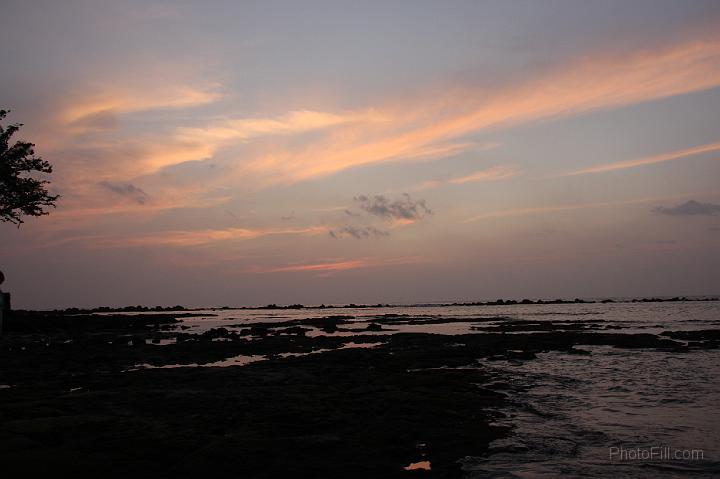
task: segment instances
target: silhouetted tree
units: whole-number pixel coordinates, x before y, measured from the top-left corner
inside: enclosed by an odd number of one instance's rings
[[[39,157],[34,156],[34,144],[20,140],[11,145],[10,140],[22,125],[16,123],[4,128],[0,124],[0,221],[13,223],[19,225],[23,223],[22,216],[39,216],[48,214],[45,208],[54,207],[59,195],[50,195],[46,187],[49,181],[33,178],[31,173],[41,173],[48,174],[52,172],[52,165],[48,162]],[[8,111],[0,109],[0,121],[7,115]]]

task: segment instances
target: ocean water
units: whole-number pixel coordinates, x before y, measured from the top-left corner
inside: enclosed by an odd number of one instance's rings
[[[208,313],[208,316],[183,318],[183,324],[190,327],[189,332],[201,332],[212,328],[246,324],[283,322],[294,319],[319,318],[335,315],[352,316],[352,321],[363,326],[389,314],[404,315],[414,318],[441,318],[449,320],[444,324],[393,325],[393,329],[399,332],[427,332],[439,334],[462,334],[471,332],[470,323],[452,323],[454,319],[477,319],[479,323],[490,325],[502,324],[507,318],[531,321],[575,322],[582,321],[589,323],[595,322],[610,329],[620,328],[623,333],[657,333],[667,330],[689,330],[720,329],[720,301],[694,302],[549,304],[481,306],[403,306],[376,308],[290,309],[257,309],[237,310],[211,309],[199,311]]]
[[[720,370],[720,349],[683,353],[582,346],[592,355],[584,356],[555,353],[541,353],[537,359],[519,364],[494,364],[490,366],[498,375],[517,384],[522,392],[514,395],[508,418],[502,421],[513,427],[512,436],[494,443],[490,455],[466,460],[466,468],[474,472],[468,477],[556,477],[562,474],[571,477],[606,477],[614,473],[620,477],[681,477],[685,475],[715,477],[720,473],[720,381],[717,375]],[[684,459],[685,450],[702,452],[692,459]],[[661,456],[667,450],[680,452],[679,458]]]
[[[493,442],[489,453],[461,459],[468,477],[606,477],[611,474],[621,477],[720,477],[720,349],[708,349],[678,352],[593,346],[579,346],[591,354],[581,355],[554,352],[542,353],[534,360],[479,360],[477,366],[510,385],[510,405],[502,411],[508,416],[499,422],[512,427],[509,437]],[[338,315],[353,316],[359,328],[387,314],[408,315],[407,319],[446,319],[438,324],[400,324],[391,326],[392,330],[366,334],[393,334],[398,331],[443,334],[483,333],[471,327],[492,328],[509,320],[551,321],[559,325],[580,322],[614,333],[660,333],[664,331],[720,329],[720,302],[664,302],[660,303],[626,303],[452,307],[428,306],[381,308],[339,308],[328,310],[207,310],[209,316],[182,320],[189,332],[201,332],[214,327],[274,322]],[[327,334],[314,328],[309,335]],[[473,319],[471,323],[452,320]],[[333,333],[350,336],[358,333]]]

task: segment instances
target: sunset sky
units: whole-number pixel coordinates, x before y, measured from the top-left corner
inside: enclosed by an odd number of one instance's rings
[[[558,1],[170,2],[9,0],[0,5],[0,107],[12,111],[4,123],[23,122],[19,137],[36,143],[36,152],[55,166],[51,190],[63,196],[49,216],[29,219],[19,228],[0,223],[0,265],[16,308],[147,304],[200,306],[477,300],[481,299],[720,294],[720,3],[716,0]]]

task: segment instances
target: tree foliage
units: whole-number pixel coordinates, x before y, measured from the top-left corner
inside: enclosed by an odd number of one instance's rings
[[[50,195],[47,188],[49,181],[31,176],[35,174],[52,174],[52,164],[35,155],[33,149],[35,145],[21,140],[11,144],[11,138],[20,128],[22,124],[12,124],[4,128],[0,124],[0,221],[13,223],[19,225],[23,223],[22,216],[39,216],[48,214],[45,208],[54,207],[59,195]],[[0,121],[7,115],[8,111],[0,109]]]

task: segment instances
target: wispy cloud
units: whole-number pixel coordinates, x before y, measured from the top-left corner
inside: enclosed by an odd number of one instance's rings
[[[484,182],[497,181],[512,178],[518,174],[518,170],[512,167],[500,165],[483,170],[479,170],[462,176],[447,179],[437,180],[429,180],[418,185],[413,189],[421,190],[439,187],[445,185],[456,185],[475,182]]]
[[[383,258],[368,257],[348,260],[336,260],[324,262],[295,264],[280,266],[254,266],[245,270],[245,272],[252,273],[270,273],[293,272],[307,272],[330,273],[349,270],[358,269],[380,267],[393,265],[421,263],[427,261],[417,257]]]
[[[292,265],[272,267],[255,266],[247,269],[246,272],[255,273],[267,273],[290,272],[332,272],[371,267],[374,263],[365,259],[358,259],[356,260],[338,261],[321,263]]]
[[[660,206],[653,209],[653,212],[671,216],[715,216],[720,215],[720,204],[708,203],[702,203],[694,200],[690,200],[686,202],[672,207],[666,207]]]
[[[179,231],[170,231],[152,234],[136,235],[126,238],[93,238],[93,244],[97,246],[131,247],[136,246],[159,245],[181,247],[197,246],[219,242],[250,240],[262,237],[282,235],[315,235],[327,232],[326,228],[322,227],[293,228],[274,228],[262,229],[234,228]]]
[[[71,102],[62,112],[60,117],[66,124],[81,130],[103,118],[108,118],[116,114],[130,113],[160,109],[174,109],[191,107],[210,103],[219,99],[221,95],[218,91],[219,85],[215,84],[200,88],[194,86],[178,84],[154,84],[144,83],[133,86],[121,85],[108,85],[94,91],[85,91],[81,98],[73,97]]]
[[[509,217],[567,211],[618,206],[656,202],[681,197],[686,197],[689,195],[681,195],[677,196],[658,198],[640,198],[624,200],[611,201],[587,203],[580,203],[566,204],[524,208],[518,208],[487,212],[465,219],[460,223],[470,223],[484,219]]]
[[[223,120],[205,128],[179,128],[177,135],[179,140],[193,142],[221,142],[246,141],[259,136],[268,135],[283,135],[304,133],[309,131],[323,129],[349,123],[386,121],[383,117],[373,110],[362,112],[333,113],[305,110],[298,110],[289,112],[274,118],[244,118]]]
[[[332,131],[324,138],[298,148],[266,152],[239,169],[242,174],[271,175],[273,182],[291,182],[329,174],[348,168],[388,161],[415,160],[420,157],[440,157],[477,147],[471,142],[456,142],[461,136],[491,128],[509,127],[533,121],[555,119],[592,111],[611,108],[720,86],[720,40],[713,38],[681,44],[663,50],[634,52],[622,55],[589,58],[493,91],[476,91],[447,86],[450,93],[438,91],[435,101],[426,102],[409,99],[402,104],[376,108],[387,121],[378,126],[364,124],[348,125]]]
[[[551,176],[558,177],[581,175],[588,174],[601,173],[649,165],[659,163],[677,160],[705,153],[720,151],[720,143],[712,143],[689,148],[631,160],[609,163]]]
[[[432,93],[408,97],[352,111],[329,111],[325,109],[291,109],[279,115],[194,119],[195,126],[163,124],[164,131],[138,132],[123,126],[127,114],[162,109],[179,110],[218,101],[220,86],[182,80],[176,84],[130,82],[97,90],[87,88],[84,95],[73,95],[59,117],[71,138],[63,143],[53,138],[64,138],[60,129],[47,137],[51,154],[60,159],[56,184],[69,185],[77,192],[79,185],[101,182],[134,184],[140,176],[154,175],[158,183],[167,182],[166,169],[188,162],[210,159],[219,166],[216,172],[171,188],[153,187],[153,204],[170,206],[173,202],[207,203],[207,195],[236,190],[240,181],[245,192],[329,175],[350,168],[389,162],[441,158],[461,152],[493,148],[496,144],[469,140],[466,135],[541,120],[548,120],[720,86],[720,41],[715,37],[654,51],[646,51],[584,60],[493,89],[460,88],[450,83]],[[448,184],[464,184],[476,181],[490,181],[511,177],[510,167],[500,167],[446,180]],[[293,136],[292,141],[269,141],[279,135]],[[645,162],[669,161],[665,157],[637,160]],[[690,149],[684,154],[699,154],[699,149]],[[429,183],[423,187],[437,186],[442,183]],[[707,151],[718,147],[706,144]]]
[[[662,49],[586,59],[494,88],[461,88],[449,83],[431,91],[352,110],[325,108],[290,108],[283,113],[242,117],[222,111],[220,85],[184,78],[175,82],[143,81],[100,82],[101,89],[85,85],[70,96],[54,118],[57,124],[39,141],[57,165],[54,184],[69,191],[52,225],[90,223],[104,215],[148,215],[163,209],[211,207],[269,186],[287,184],[329,175],[351,168],[390,162],[441,158],[461,152],[485,150],[498,146],[494,143],[476,141],[468,135],[543,120],[550,120],[720,86],[720,41],[715,37]],[[303,229],[271,228],[263,230],[233,229],[137,235],[136,244],[194,245],[217,241],[246,239],[271,234],[310,234]],[[421,200],[367,197],[360,207],[368,214],[398,223],[415,221],[431,211]],[[429,183],[423,186],[458,185],[509,178],[517,172],[502,165]],[[602,167],[607,170],[653,163],[720,149],[718,143]],[[145,130],[132,122],[150,118],[159,110],[167,110],[158,123]],[[215,102],[213,114],[190,115],[183,110]],[[316,231],[325,235],[330,230],[356,237],[340,223]],[[492,212],[467,221],[489,216],[524,213]],[[140,191],[123,190],[122,185],[136,186]],[[378,232],[392,228],[386,224]]]
[[[459,177],[448,180],[448,183],[453,184],[462,184],[470,182],[487,181],[494,181],[502,179],[506,179],[516,175],[517,173],[515,169],[503,166],[498,166],[485,170],[477,171],[464,176]]]

